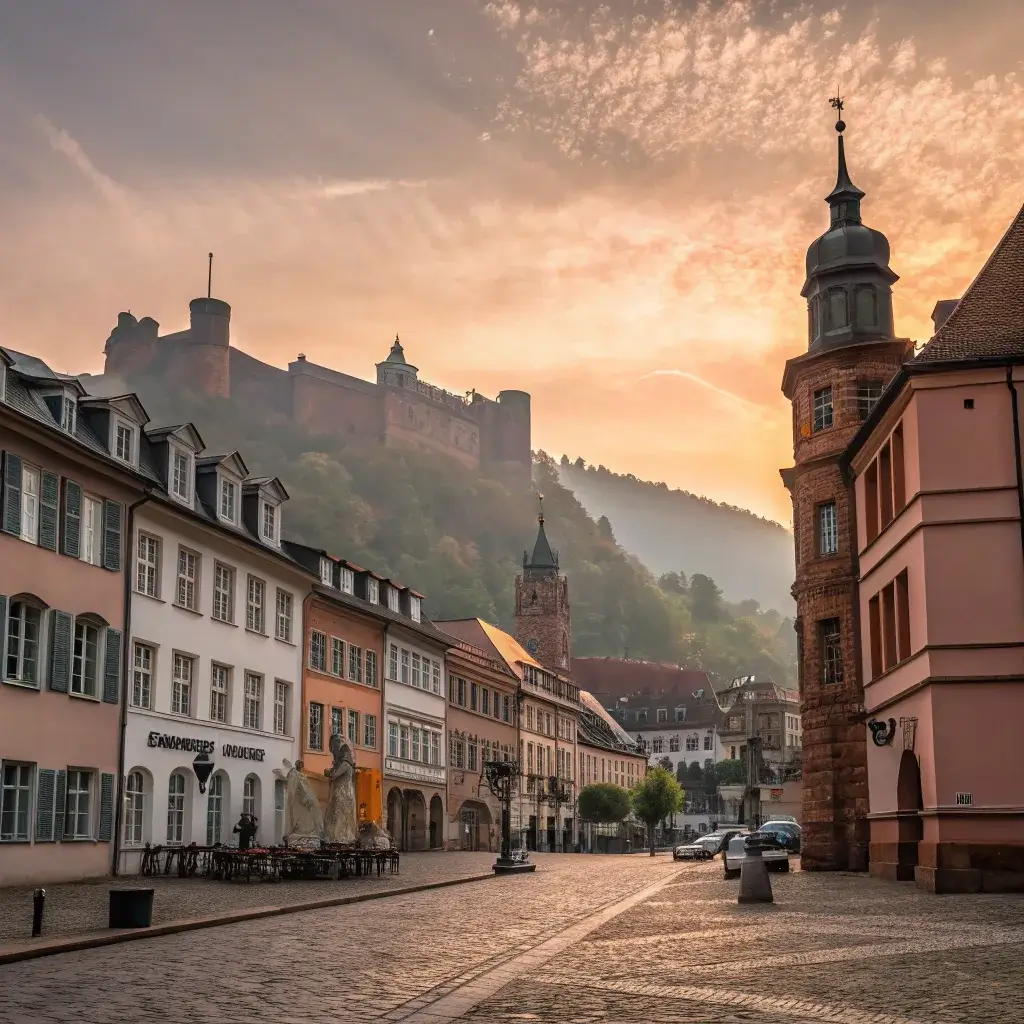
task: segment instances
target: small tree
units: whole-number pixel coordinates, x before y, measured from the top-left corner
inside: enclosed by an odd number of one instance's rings
[[[671,758],[664,756],[658,760],[658,765],[671,773],[673,770],[673,764]]]
[[[727,759],[716,763],[714,768],[716,781],[720,785],[743,785],[746,780],[746,767],[742,759]]]
[[[582,788],[577,799],[580,818],[584,821],[599,823],[614,823],[622,821],[629,813],[631,808],[629,791],[619,786],[609,783],[593,783]]]
[[[634,814],[647,825],[651,856],[655,856],[655,826],[669,816],[682,809],[684,798],[684,792],[675,778],[662,767],[654,767],[632,791],[632,805]]]

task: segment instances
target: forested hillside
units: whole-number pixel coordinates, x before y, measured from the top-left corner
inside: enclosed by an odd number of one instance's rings
[[[680,490],[671,490],[663,483],[641,481],[634,476],[611,473],[602,466],[587,466],[582,458],[572,462],[564,455],[559,466],[560,480],[595,518],[605,515],[615,526],[618,541],[656,574],[677,570],[708,575],[715,579],[728,600],[752,599],[791,615],[795,609],[790,593],[794,572],[793,535],[783,527],[746,511]]]
[[[343,438],[313,437],[290,425],[267,425],[259,411],[239,402],[170,393],[157,379],[130,380],[156,425],[192,421],[198,428],[210,452],[240,451],[252,473],[279,475],[292,497],[284,511],[284,533],[390,575],[426,594],[426,612],[434,618],[480,616],[507,628],[512,626],[514,582],[524,552],[536,540],[536,494],[515,493],[445,457],[378,446],[357,447]],[[543,493],[547,533],[570,580],[574,654],[644,658],[706,668],[723,679],[741,673],[769,673],[782,682],[791,680],[794,637],[791,623],[776,612],[761,614],[753,602],[742,608],[726,605],[712,579],[671,574],[659,580],[617,544],[610,522],[594,520],[559,478],[558,465],[544,453],[536,454],[534,470],[536,488]],[[122,384],[107,381],[107,391]]]

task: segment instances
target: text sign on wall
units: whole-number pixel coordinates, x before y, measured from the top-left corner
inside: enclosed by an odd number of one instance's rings
[[[224,744],[222,748],[222,755],[226,757],[231,757],[262,762],[265,758],[265,750],[261,748],[244,747],[232,744]]]
[[[161,748],[199,753],[213,753],[215,749],[215,742],[208,740],[202,740],[190,737],[184,737],[158,733],[154,731],[148,734],[147,745],[152,748]]]

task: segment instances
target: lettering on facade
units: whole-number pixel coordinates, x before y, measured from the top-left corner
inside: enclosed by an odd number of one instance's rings
[[[265,758],[265,750],[261,748],[244,747],[232,744],[224,744],[222,748],[222,755],[226,757],[231,757],[262,762]]]
[[[416,781],[429,782],[439,785],[444,785],[446,778],[446,768],[431,766],[394,759],[389,757],[385,761],[385,772],[392,776],[411,779]]]
[[[212,741],[162,734],[153,731],[148,734],[147,746],[151,747],[199,753],[213,753],[215,749],[215,743]]]

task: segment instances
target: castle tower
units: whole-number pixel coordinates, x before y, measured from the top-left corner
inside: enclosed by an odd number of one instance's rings
[[[376,364],[377,374],[377,384],[396,387],[413,387],[418,379],[418,368],[407,362],[398,336],[397,334],[388,356],[383,362]]]
[[[845,122],[838,120],[838,181],[828,197],[831,225],[806,251],[806,280],[801,293],[808,301],[808,352],[787,361],[781,389],[793,405],[794,467],[780,471],[792,498],[796,562],[794,587],[803,733],[803,812],[802,865],[809,870],[865,870],[868,858],[866,741],[859,633],[857,531],[853,518],[854,502],[839,469],[838,459],[911,348],[911,342],[894,338],[891,285],[899,278],[889,267],[889,245],[884,235],[862,224],[860,206],[865,194],[849,179],[844,146]],[[831,101],[842,117],[842,100]]]
[[[157,351],[159,324],[149,316],[139,320],[130,312],[120,312],[116,324],[104,346],[105,361],[104,374],[126,379],[139,372],[145,371],[156,357]]]
[[[532,556],[524,552],[522,573],[515,578],[515,611],[516,639],[533,657],[551,669],[568,672],[571,666],[571,620],[567,579],[559,570],[557,554],[551,550],[544,528],[545,519],[542,508],[538,516],[539,529]]]
[[[223,397],[230,396],[230,306],[227,302],[207,296],[190,301],[190,327],[186,336],[181,338],[180,367],[184,384],[200,394]]]

